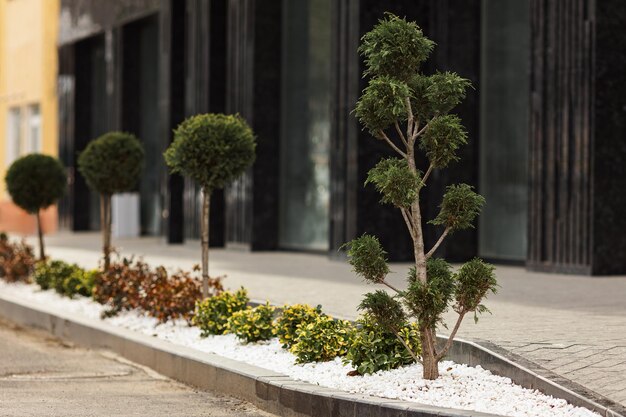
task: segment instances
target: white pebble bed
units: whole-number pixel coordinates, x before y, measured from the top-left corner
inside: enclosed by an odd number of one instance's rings
[[[440,378],[434,382],[421,379],[421,365],[417,364],[390,371],[363,376],[346,376],[353,367],[343,364],[339,358],[329,362],[297,365],[292,354],[282,348],[276,339],[260,344],[242,345],[234,335],[214,336],[201,339],[199,329],[189,326],[183,321],[158,325],[156,320],[133,311],[123,313],[115,317],[106,319],[108,323],[206,352],[210,352],[287,375],[295,379],[349,392],[408,401],[437,406],[476,411],[514,417],[595,417],[600,415],[583,408],[572,406],[565,401],[513,384],[510,379],[494,375],[478,366],[472,367],[447,361],[440,362]],[[80,297],[72,300],[62,297],[51,290],[42,292],[36,285],[10,284],[0,281],[0,291],[5,294],[85,317],[99,319],[104,307],[90,299]]]

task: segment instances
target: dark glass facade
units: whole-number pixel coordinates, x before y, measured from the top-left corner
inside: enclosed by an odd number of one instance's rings
[[[75,169],[75,156],[95,134],[119,128],[137,133],[147,146],[147,168],[140,185],[142,234],[164,236],[170,244],[197,238],[200,194],[196,185],[177,176],[168,176],[160,156],[172,139],[172,129],[188,115],[205,112],[240,113],[252,125],[258,140],[257,162],[242,178],[212,198],[211,244],[261,250],[289,249],[323,251],[334,257],[343,243],[366,232],[378,235],[392,260],[410,260],[412,246],[399,213],[392,207],[379,205],[379,196],[371,186],[363,187],[368,170],[389,151],[360,128],[351,112],[365,83],[362,78],[363,64],[357,53],[359,39],[388,11],[415,20],[438,46],[423,70],[450,70],[470,79],[475,87],[456,111],[468,130],[469,142],[460,153],[461,162],[434,174],[422,198],[424,218],[435,217],[445,186],[463,181],[476,187],[488,199],[483,215],[474,229],[454,234],[437,253],[455,262],[479,255],[497,261],[523,263],[534,269],[598,274],[626,272],[626,261],[610,259],[611,248],[626,247],[620,217],[621,201],[614,185],[626,176],[619,113],[624,107],[619,91],[622,53],[608,35],[626,11],[616,2],[529,0],[399,0],[391,2],[376,0],[112,0],[107,2],[62,0],[59,56],[60,60],[61,152],[70,169]],[[75,231],[97,227],[97,209],[79,176],[75,174],[71,193],[61,206],[62,225]],[[441,230],[425,224],[425,239],[428,247],[437,239]]]
[[[329,206],[331,109],[332,39],[331,0],[308,0],[296,2],[283,0],[282,78],[281,91],[281,141],[280,210],[279,245],[284,248],[329,250]]]

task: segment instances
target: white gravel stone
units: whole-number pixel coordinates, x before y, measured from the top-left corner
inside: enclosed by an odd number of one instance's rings
[[[239,343],[234,335],[215,336],[200,338],[200,330],[181,321],[158,325],[156,320],[132,310],[106,320],[108,323],[199,350],[213,353],[285,374],[295,379],[349,392],[459,409],[464,409],[515,417],[596,417],[600,415],[583,408],[572,406],[565,401],[516,385],[508,378],[497,376],[479,366],[475,367],[444,361],[440,363],[440,378],[434,382],[421,379],[421,365],[417,364],[390,371],[376,373],[371,375],[350,377],[346,374],[354,368],[345,364],[338,358],[329,362],[296,365],[292,354],[282,348],[276,338],[264,343],[245,345]],[[53,291],[41,291],[35,285],[11,284],[0,281],[0,292],[81,316],[98,319],[105,307],[89,299],[80,297],[72,300],[60,296]]]

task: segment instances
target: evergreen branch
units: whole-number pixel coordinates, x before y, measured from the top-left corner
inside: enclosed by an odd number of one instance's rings
[[[405,348],[409,353],[414,360],[418,363],[423,364],[422,360],[418,358],[418,357],[399,334],[396,330],[392,330],[392,331],[395,336]]]
[[[450,231],[450,227],[446,227],[439,239],[437,241],[431,249],[426,253],[425,258],[428,259],[431,257],[442,243],[447,235],[448,235]]]
[[[411,137],[412,141],[414,141],[425,132],[428,127],[429,127],[430,123],[431,122],[438,116],[436,115],[427,122],[420,130],[415,133],[414,138],[413,136]]]
[[[410,214],[406,209],[402,208],[401,207],[401,212],[403,216],[406,225],[410,233],[413,240],[415,241],[416,237],[414,233],[414,225]]]
[[[379,133],[382,138],[398,153],[404,158],[407,158],[407,154],[398,148],[382,130],[380,130]]]
[[[426,183],[426,181],[432,172],[434,168],[433,164],[431,163],[424,176],[422,179],[422,185],[423,187]]]
[[[405,104],[407,111],[408,118],[407,123],[407,138],[409,138],[411,144],[414,143],[415,137],[414,139],[413,134],[415,127],[414,120],[414,116],[411,105],[409,97],[405,97]]]
[[[391,289],[397,293],[401,293],[401,291],[390,284],[383,278],[384,279],[379,280],[379,283],[384,285]]]
[[[454,339],[459,329],[461,323],[467,311],[463,309],[459,314],[457,321],[448,339],[441,352],[436,356],[436,360],[439,361],[444,357],[451,347]]]
[[[400,128],[399,123],[398,125],[397,119],[394,123],[396,131],[404,144],[404,145],[408,147],[408,143],[405,136]]]

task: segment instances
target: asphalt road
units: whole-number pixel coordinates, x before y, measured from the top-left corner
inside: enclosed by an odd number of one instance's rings
[[[25,416],[81,416],[150,416],[273,417],[243,401],[193,389],[164,377],[150,370],[105,351],[94,351],[78,348],[36,330],[22,328],[0,320],[0,416],[20,417]]]

